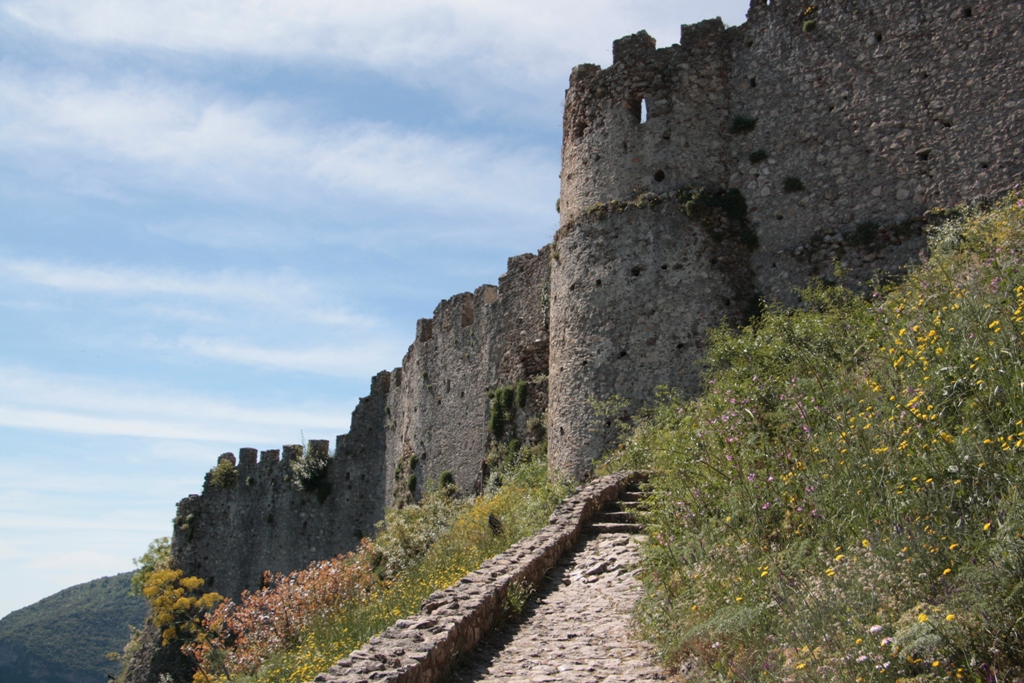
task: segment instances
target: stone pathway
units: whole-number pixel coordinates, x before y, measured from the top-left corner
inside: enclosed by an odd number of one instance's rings
[[[507,624],[486,637],[474,652],[457,667],[450,680],[454,683],[484,682],[531,683],[562,681],[588,683],[601,682],[665,681],[665,673],[658,667],[651,645],[629,638],[630,611],[642,591],[636,576],[638,553],[635,537],[627,533],[589,534],[583,538],[574,550],[560,561],[527,604],[518,622]]]

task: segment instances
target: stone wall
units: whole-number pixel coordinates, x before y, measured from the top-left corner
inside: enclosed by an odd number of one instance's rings
[[[752,276],[749,265],[750,251],[740,240],[741,223],[712,212],[705,220],[714,226],[687,217],[677,197],[647,197],[642,204],[616,205],[581,216],[556,234],[551,280],[551,343],[549,459],[555,469],[581,479],[589,473],[590,463],[614,442],[613,414],[599,422],[589,398],[605,399],[616,394],[632,403],[626,415],[652,397],[656,386],[678,387],[690,393],[697,391],[708,328],[723,322],[738,324],[748,311],[752,294]]]
[[[999,192],[1018,182],[1024,159],[1024,4],[1017,0],[831,0],[813,8],[804,0],[752,0],[747,24],[726,29],[718,19],[681,28],[680,43],[660,50],[645,32],[614,41],[612,65],[574,68],[565,98],[560,228],[550,248],[513,258],[500,282],[448,299],[416,327],[416,337],[400,368],[376,376],[327,470],[327,489],[303,491],[287,480],[288,464],[241,451],[238,483],[226,489],[212,486],[180,503],[173,548],[178,564],[228,594],[257,586],[262,570],[287,571],[354,547],[359,534],[370,533],[386,507],[415,500],[448,473],[463,494],[482,490],[488,452],[513,440],[530,444],[543,439],[545,413],[553,469],[581,478],[616,435],[607,421],[600,423],[589,401],[619,395],[630,401],[627,417],[662,384],[697,391],[707,327],[744,321],[758,297],[793,303],[793,289],[814,276],[831,277],[834,261],[846,266],[855,281],[894,273],[919,256],[925,210]],[[495,391],[522,383],[524,395],[498,436],[490,417]]]
[[[471,651],[499,617],[508,588],[515,583],[538,585],[546,573],[579,538],[587,521],[606,503],[615,499],[640,478],[637,473],[623,472],[592,482],[559,505],[552,514],[548,525],[536,534],[515,544],[508,550],[488,560],[452,587],[432,594],[424,603],[419,614],[396,622],[364,646],[314,678],[315,683],[361,683],[369,680],[398,681],[405,683],[432,683],[443,679],[456,655]]]
[[[1018,1],[834,0],[812,8],[806,0],[753,0],[746,24],[727,29],[717,19],[682,28],[680,44],[661,49],[643,32],[615,41],[611,66],[582,65],[573,69],[564,112],[561,226],[555,240],[556,265],[552,271],[550,457],[560,470],[581,477],[612,437],[586,401],[618,394],[632,401],[632,411],[662,383],[691,392],[697,388],[702,335],[708,324],[742,321],[737,299],[747,311],[750,297],[795,304],[795,289],[817,275],[830,280],[836,263],[850,271],[849,283],[893,275],[921,254],[925,211],[1003,192],[1019,181],[1024,165],[1024,81],[1016,77],[1024,65],[1024,5]],[[742,197],[746,238],[727,250],[734,259],[726,268],[711,246],[724,235],[710,223],[711,242],[688,213],[665,208],[698,187]]]
[[[178,503],[171,549],[176,565],[187,574],[204,577],[208,588],[237,599],[242,590],[258,590],[264,571],[287,572],[355,548],[360,538],[373,532],[375,523],[383,517],[384,412],[391,374],[384,372],[373,378],[370,395],[362,399],[353,413],[350,433],[338,437],[334,452],[320,481],[308,491],[298,485],[289,463],[302,452],[302,446],[284,446],[283,455],[277,450],[263,451],[258,461],[255,449],[240,449],[235,480],[227,486],[217,485],[208,472],[201,495],[191,495]],[[310,441],[309,447],[327,451],[328,441]],[[233,453],[221,456],[234,464]]]
[[[547,410],[549,247],[512,258],[497,287],[488,284],[440,303],[432,318],[418,321],[416,338],[399,368],[373,377],[370,395],[361,399],[353,414],[349,433],[337,437],[335,451],[321,480],[307,491],[297,484],[290,462],[301,454],[302,446],[285,446],[282,451],[264,451],[258,461],[255,449],[243,448],[238,452],[236,480],[224,488],[207,477],[201,495],[191,495],[178,503],[172,544],[174,563],[188,575],[203,576],[209,588],[236,599],[242,591],[259,589],[263,571],[287,572],[355,548],[362,536],[372,534],[386,507],[418,499],[427,488],[437,486],[444,472],[451,472],[455,484],[465,495],[479,492],[484,484],[486,453],[496,445],[514,438],[527,445],[545,437],[526,428],[529,421],[541,421]],[[527,398],[499,439],[488,430],[490,391],[523,382]],[[310,441],[310,445],[325,450],[328,442]],[[220,457],[236,463],[234,453]]]
[[[439,304],[432,318],[418,321],[416,339],[403,360],[402,367],[394,372],[393,389],[388,399],[386,469],[386,505],[419,497],[426,486],[435,486],[444,472],[450,472],[462,493],[479,493],[483,484],[483,460],[495,438],[487,429],[490,403],[488,391],[547,374],[548,342],[547,297],[550,263],[548,247],[535,254],[526,254],[509,259],[507,273],[500,278],[498,286],[484,285],[471,294],[461,294]],[[530,384],[537,400],[530,404],[532,413],[539,417],[546,409],[546,396],[538,385]]]

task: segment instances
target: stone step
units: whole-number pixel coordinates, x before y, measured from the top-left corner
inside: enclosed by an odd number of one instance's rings
[[[636,516],[631,512],[627,511],[605,511],[597,514],[594,518],[595,523],[596,522],[636,523]]]
[[[636,510],[639,506],[639,502],[635,501],[629,501],[615,500],[605,503],[602,509],[604,511],[621,511],[625,510],[627,511]]]
[[[591,522],[588,526],[591,531],[597,533],[627,533],[634,534],[639,533],[642,529],[642,525],[634,523],[612,522]]]
[[[638,502],[642,500],[645,495],[643,492],[636,490],[628,490],[621,493],[619,497],[619,502]]]

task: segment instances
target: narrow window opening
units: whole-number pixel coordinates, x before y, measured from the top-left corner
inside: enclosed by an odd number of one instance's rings
[[[647,107],[646,98],[641,100],[640,115],[640,123],[643,124],[647,122],[648,118],[648,111]]]

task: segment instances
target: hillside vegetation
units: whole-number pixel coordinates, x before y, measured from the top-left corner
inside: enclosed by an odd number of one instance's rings
[[[435,591],[452,585],[487,559],[541,528],[569,487],[548,480],[543,445],[491,455],[495,465],[487,491],[476,498],[460,498],[451,483],[436,484],[420,503],[389,510],[374,541],[366,539],[358,550],[286,575],[264,575],[265,587],[256,593],[244,593],[239,603],[226,600],[210,611],[198,602],[202,581],[171,570],[155,571],[147,577],[144,592],[152,599],[152,618],[163,631],[165,643],[182,647],[196,665],[195,683],[230,680],[239,683],[299,683],[309,681],[401,617],[417,613],[423,600]]]
[[[129,592],[132,573],[128,572],[73,586],[8,615],[0,621],[0,681],[7,683],[105,683],[108,674],[116,671],[117,665],[106,658],[108,653],[121,650],[129,635],[130,629],[141,627],[146,614],[146,600]]]
[[[748,328],[714,333],[703,396],[687,402],[667,391],[613,459],[615,466],[651,468],[651,493],[644,521],[650,537],[643,565],[646,594],[637,611],[639,630],[659,647],[666,662],[698,680],[787,681],[1024,680],[1024,462],[1024,269],[1024,200],[1015,194],[988,211],[958,211],[930,237],[931,258],[898,285],[865,298],[838,287],[806,289],[800,310],[770,309]]]

